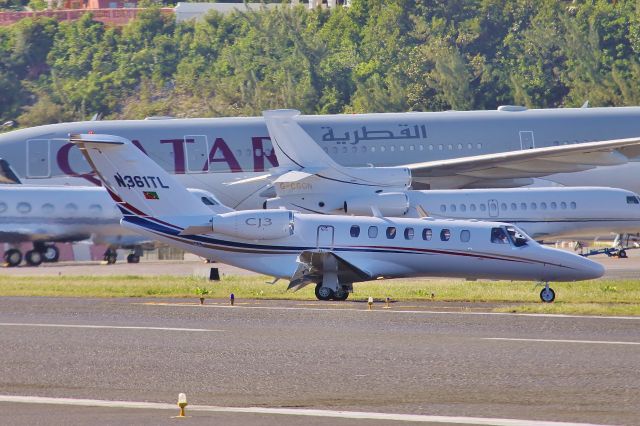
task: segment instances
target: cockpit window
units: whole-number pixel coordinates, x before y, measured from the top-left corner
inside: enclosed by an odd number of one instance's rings
[[[216,205],[217,203],[211,199],[203,196],[202,198],[201,196],[201,200],[205,205],[212,206]]]
[[[627,204],[640,204],[640,200],[635,196],[626,196]]]
[[[506,229],[513,243],[517,247],[522,247],[527,245],[528,237],[526,234],[517,228],[512,226],[507,226]]]
[[[491,241],[492,243],[501,244],[509,244],[509,240],[507,235],[504,229],[502,228],[492,228],[491,233]]]

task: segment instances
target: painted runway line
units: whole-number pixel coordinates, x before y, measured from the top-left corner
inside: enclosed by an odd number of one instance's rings
[[[139,330],[169,331],[190,332],[221,332],[224,330],[210,329],[186,328],[157,327],[135,326],[120,326],[98,325],[67,324],[55,324],[33,323],[0,323],[0,327],[39,327],[62,328],[106,329]]]
[[[295,311],[316,311],[339,312],[365,312],[369,314],[377,312],[390,313],[413,314],[455,315],[496,316],[512,316],[542,318],[559,318],[582,319],[626,320],[631,320],[640,321],[640,316],[609,316],[587,315],[553,314],[520,313],[463,311],[458,312],[423,310],[412,310],[384,309],[381,302],[370,311],[366,307],[360,308],[325,308],[282,306],[277,307],[271,306],[239,306],[236,301],[236,306],[231,306],[227,304],[218,304],[212,303],[205,305],[199,305],[194,303],[168,302],[140,302],[140,304],[147,305],[164,306],[209,308],[230,309],[247,309],[270,310]]]
[[[187,411],[236,413],[249,414],[263,414],[333,418],[372,420],[380,420],[404,422],[439,423],[478,425],[511,426],[597,426],[592,424],[514,419],[473,417],[405,414],[327,410],[313,409],[271,408],[257,407],[230,407],[195,405],[189,405]],[[144,402],[83,399],[9,395],[0,395],[0,402],[96,407],[149,409],[177,411],[176,404]]]
[[[636,345],[640,346],[640,342],[614,341],[601,341],[579,340],[552,339],[538,339],[516,338],[500,338],[497,337],[493,338],[482,338],[482,340],[505,341],[514,341],[531,342],[554,343],[565,343],[588,344],[615,345]]]

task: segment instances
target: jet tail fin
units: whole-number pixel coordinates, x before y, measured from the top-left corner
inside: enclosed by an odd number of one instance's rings
[[[304,168],[326,168],[341,169],[342,167],[333,161],[313,139],[294,119],[301,113],[296,110],[271,110],[267,111],[262,111],[278,161],[279,167],[294,170]]]
[[[76,144],[118,205],[125,216],[149,216],[153,217],[166,216],[193,215],[212,216],[212,211],[144,153],[129,140],[118,136],[94,134],[74,134],[69,137],[70,142]]]

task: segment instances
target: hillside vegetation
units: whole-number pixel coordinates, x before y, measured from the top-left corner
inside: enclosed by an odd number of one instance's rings
[[[108,118],[140,118],[151,115],[198,116],[256,115],[268,108],[297,108],[306,113],[333,113],[483,109],[492,109],[502,104],[520,104],[532,107],[581,106],[587,99],[592,106],[640,105],[640,4],[633,0],[608,1],[508,0],[353,0],[350,8],[310,11],[304,6],[283,5],[275,10],[223,15],[211,13],[201,22],[176,23],[173,17],[162,16],[157,8],[150,8],[124,28],[111,28],[92,20],[89,14],[79,21],[59,23],[50,19],[26,19],[8,27],[0,27],[0,121],[15,120],[22,126],[89,118],[97,112]]]

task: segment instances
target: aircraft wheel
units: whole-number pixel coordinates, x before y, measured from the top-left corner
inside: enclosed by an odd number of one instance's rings
[[[618,255],[619,258],[626,258],[628,257],[626,251],[627,250],[620,250],[619,254]]]
[[[333,299],[337,301],[342,301],[346,300],[349,296],[349,292],[343,287],[340,287],[334,294]]]
[[[553,289],[549,287],[546,287],[541,290],[540,295],[542,302],[546,303],[550,303],[554,301],[555,299],[555,293]]]
[[[127,262],[130,263],[139,263],[141,257],[135,254],[132,253],[127,256]]]
[[[316,297],[320,300],[327,301],[332,299],[334,295],[334,291],[328,287],[326,287],[322,286],[322,283],[318,283],[315,289],[315,293]]]
[[[58,262],[60,253],[58,248],[54,245],[50,245],[45,247],[44,251],[42,253],[44,258],[44,262]]]
[[[26,261],[29,266],[38,266],[43,262],[44,258],[43,254],[39,251],[35,250],[26,251],[25,258]]]
[[[17,249],[8,249],[4,254],[4,259],[8,266],[13,267],[17,266],[21,263],[22,259],[22,253]]]

